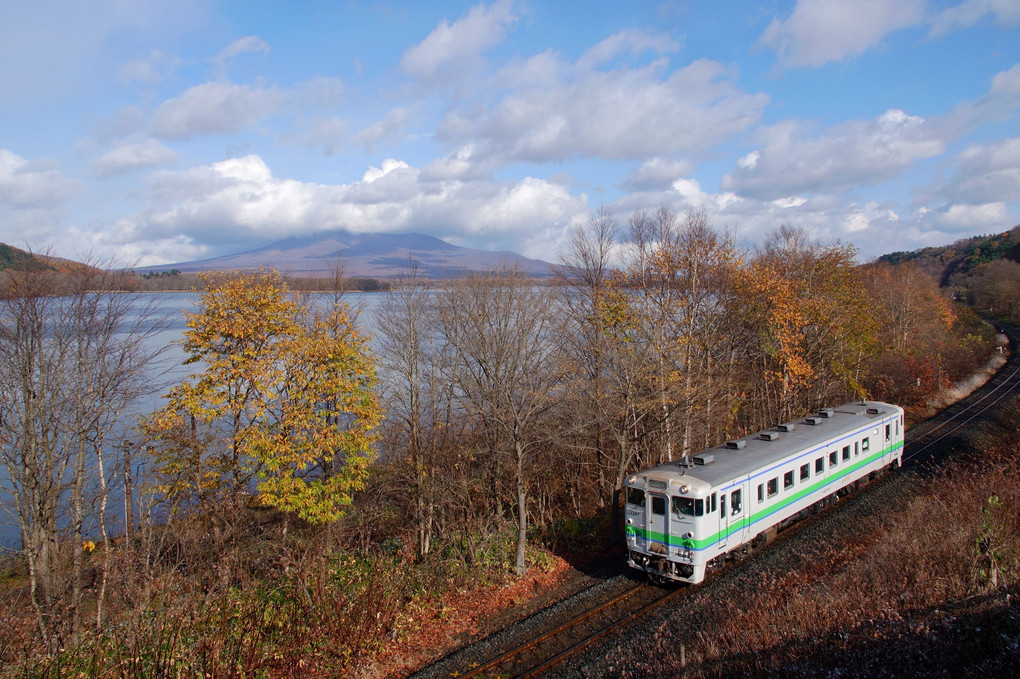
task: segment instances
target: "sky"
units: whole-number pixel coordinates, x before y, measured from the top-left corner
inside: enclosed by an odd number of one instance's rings
[[[431,234],[458,245],[558,261],[572,230],[599,207],[611,208],[622,224],[637,210],[667,206],[704,210],[715,227],[751,248],[782,225],[802,227],[818,241],[854,244],[859,260],[1006,230],[1020,222],[1020,0],[784,0],[635,2],[503,0],[479,2],[115,0],[0,2],[0,241],[36,251],[127,266],[162,265],[245,251],[283,238],[331,230]]]

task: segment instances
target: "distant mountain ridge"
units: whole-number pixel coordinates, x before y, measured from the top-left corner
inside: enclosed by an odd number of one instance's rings
[[[338,263],[343,267],[344,276],[386,278],[397,276],[405,271],[411,258],[417,260],[430,278],[454,278],[467,272],[516,265],[531,276],[542,277],[552,274],[552,265],[545,261],[527,258],[510,251],[492,252],[460,247],[429,235],[415,233],[397,234],[353,233],[342,229],[309,235],[292,237],[250,251],[207,259],[155,266],[135,267],[138,273],[156,272],[175,269],[182,273],[206,271],[245,271],[264,267],[276,269],[287,276],[327,276]]]

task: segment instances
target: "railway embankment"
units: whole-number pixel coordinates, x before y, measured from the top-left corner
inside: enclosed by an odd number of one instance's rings
[[[981,387],[917,427],[907,444],[908,464],[820,517],[788,532],[769,549],[744,562],[726,568],[665,611],[660,611],[549,676],[827,676],[1012,676],[1020,662],[1020,400],[1016,386],[1020,356],[1015,351],[999,371]],[[1017,327],[1001,325],[1016,347]]]

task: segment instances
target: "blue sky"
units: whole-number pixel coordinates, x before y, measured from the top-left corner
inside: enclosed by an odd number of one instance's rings
[[[152,265],[230,254],[289,236],[332,230],[428,233],[461,245],[556,260],[572,227],[605,204],[625,223],[632,211],[665,205],[706,210],[713,224],[751,247],[782,224],[804,227],[820,241],[853,243],[862,262],[889,251],[945,244],[965,236],[1004,231],[1020,222],[1020,6],[1018,0],[870,0],[589,2],[243,2],[94,0],[0,4],[0,242],[70,257],[92,256],[119,265]]]

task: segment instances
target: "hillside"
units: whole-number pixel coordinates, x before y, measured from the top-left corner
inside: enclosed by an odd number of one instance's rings
[[[30,253],[0,242],[0,270],[8,269],[25,271],[40,270],[50,268],[50,265]]]
[[[935,278],[941,287],[949,287],[962,288],[967,287],[967,280],[972,276],[984,265],[997,260],[1004,259],[1020,263],[1020,224],[1009,231],[997,234],[979,236],[960,240],[948,246],[924,248],[908,252],[895,252],[881,256],[878,261],[893,264],[905,262],[913,262]]]

